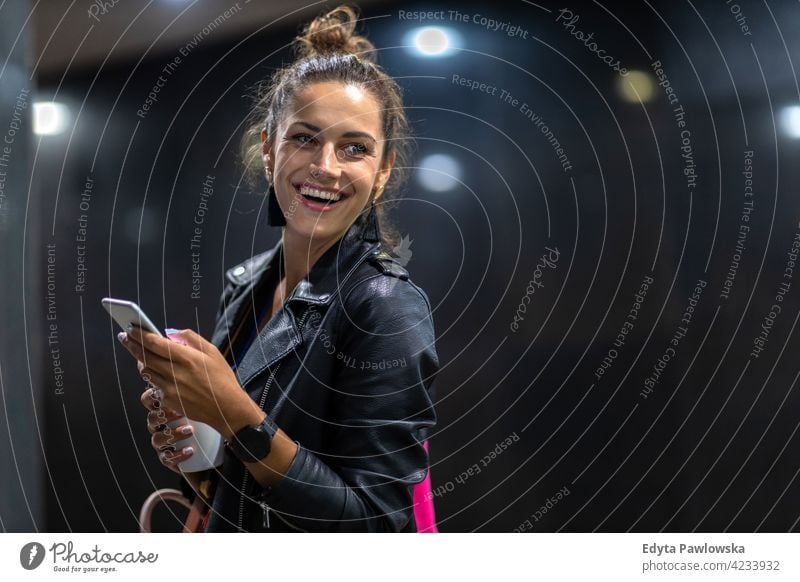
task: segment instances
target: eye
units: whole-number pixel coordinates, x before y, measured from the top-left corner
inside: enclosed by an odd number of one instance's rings
[[[302,133],[298,134],[292,136],[292,139],[301,145],[307,145],[315,140],[312,135]]]
[[[360,143],[353,143],[345,145],[342,149],[346,155],[355,157],[359,157],[364,155],[368,153],[368,148],[364,144]]]

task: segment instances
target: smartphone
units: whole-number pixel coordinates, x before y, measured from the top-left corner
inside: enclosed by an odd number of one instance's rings
[[[100,300],[103,306],[117,323],[125,330],[130,325],[136,326],[145,329],[163,337],[163,335],[136,303],[131,301],[116,299],[107,297]]]
[[[194,428],[194,434],[183,441],[183,446],[192,446],[196,453],[178,465],[183,472],[197,472],[223,465],[225,449],[222,435],[209,425],[188,419],[184,416],[166,424],[171,428],[176,428],[185,424],[191,424]],[[125,330],[130,324],[150,331],[164,338],[164,336],[135,302],[105,297],[101,301],[103,306],[117,323]],[[171,340],[186,345],[183,341],[172,335]]]

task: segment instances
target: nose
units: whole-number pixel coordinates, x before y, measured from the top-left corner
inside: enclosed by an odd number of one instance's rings
[[[312,162],[310,168],[312,176],[318,179],[337,179],[340,170],[339,162],[334,144],[330,143],[325,143],[322,147],[318,149],[318,154]]]

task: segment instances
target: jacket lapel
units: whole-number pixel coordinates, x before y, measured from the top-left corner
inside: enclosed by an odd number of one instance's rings
[[[235,371],[240,384],[247,389],[247,385],[250,381],[264,370],[273,365],[278,361],[298,348],[302,339],[291,311],[287,309],[280,309],[264,327],[258,337],[254,339],[246,354]]]
[[[242,326],[241,334],[248,334],[248,327],[257,316],[253,311],[253,300],[258,290],[258,285],[272,274],[277,269],[281,243],[279,241],[272,249],[255,256],[240,264],[226,271],[225,275],[228,282],[234,285],[218,319],[211,341],[227,357],[230,364],[234,359],[231,354],[237,341],[236,331]]]
[[[300,281],[287,299],[284,306],[276,312],[254,340],[236,370],[237,377],[241,385],[247,390],[247,384],[262,372],[296,350],[304,341],[296,318],[310,306],[326,306],[336,297],[342,285],[362,262],[379,248],[379,243],[369,243],[362,240],[351,230],[321,256],[304,279]],[[235,315],[236,326],[246,317],[242,333],[249,334],[258,316],[253,309],[252,302],[257,285],[279,269],[277,262],[282,252],[282,242],[279,242],[268,254],[261,268],[255,267],[247,290],[232,303],[230,309]]]

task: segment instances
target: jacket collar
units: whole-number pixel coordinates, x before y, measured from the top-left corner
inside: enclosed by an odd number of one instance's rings
[[[286,301],[301,301],[313,304],[324,304],[329,302],[336,293],[341,283],[367,256],[380,252],[380,243],[363,240],[362,224],[358,221],[349,228],[347,232],[316,261],[307,275],[299,282]],[[282,255],[283,243],[281,238],[270,250],[253,257],[228,270],[226,274],[227,279],[238,286],[248,286],[278,271]]]
[[[341,285],[364,260],[379,251],[380,247],[379,243],[371,243],[353,235],[351,230],[325,252],[316,262],[306,277],[300,281],[287,299],[287,303],[294,301],[299,301],[315,304],[327,304],[340,291]]]
[[[313,305],[329,304],[341,289],[345,280],[371,255],[380,252],[380,243],[364,240],[356,224],[317,260],[308,274],[295,288],[286,301],[287,305],[291,302],[301,302]],[[291,309],[281,309],[264,327],[258,337],[260,349],[250,349],[237,368],[236,373],[241,385],[245,386],[262,371],[296,350],[303,339],[295,316]],[[282,255],[282,241],[279,241],[273,248],[226,271],[227,278],[238,286],[246,286],[228,307],[229,311],[224,315],[226,323],[214,338],[214,342],[218,347],[224,343],[229,334],[252,309],[250,302],[254,288],[262,281],[277,273]]]

